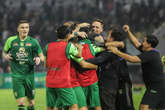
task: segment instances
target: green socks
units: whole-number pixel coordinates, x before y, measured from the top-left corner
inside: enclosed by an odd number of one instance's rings
[[[24,107],[26,106],[22,105],[18,105],[18,110],[25,110]]]

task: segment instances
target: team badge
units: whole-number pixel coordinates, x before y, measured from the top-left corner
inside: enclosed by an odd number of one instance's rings
[[[25,52],[25,48],[21,47],[20,49],[19,47],[19,52],[20,54],[24,54]]]

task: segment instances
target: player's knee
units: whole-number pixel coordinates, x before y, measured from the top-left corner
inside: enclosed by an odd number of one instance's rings
[[[149,110],[149,105],[147,105],[141,104],[140,106],[140,110]]]
[[[95,110],[102,110],[101,106],[98,106],[93,109]]]
[[[18,100],[17,98],[18,105],[24,105],[25,103],[24,102],[24,98],[19,98]]]
[[[73,104],[75,105],[70,106],[70,110],[78,110],[79,109],[77,104]]]
[[[78,109],[80,110],[88,110],[87,106],[85,106],[80,108]]]

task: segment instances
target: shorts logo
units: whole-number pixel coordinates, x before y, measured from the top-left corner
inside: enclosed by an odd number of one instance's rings
[[[32,44],[31,43],[27,43],[24,45],[28,46],[32,46]]]

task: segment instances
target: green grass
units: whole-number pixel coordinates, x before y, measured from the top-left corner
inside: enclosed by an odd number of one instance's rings
[[[139,110],[139,106],[143,95],[145,91],[145,90],[144,86],[139,86],[135,87],[134,85],[133,92],[133,98],[135,110]]]
[[[17,104],[15,99],[13,95],[12,89],[0,89],[0,110],[17,110]],[[36,89],[35,102],[35,109],[38,110],[46,110],[46,98],[45,89]]]
[[[17,105],[16,101],[14,97],[11,89],[0,89],[0,110],[17,110]],[[46,98],[45,89],[36,89],[35,102],[35,110],[46,110]],[[134,91],[133,94],[134,102],[136,110],[138,110],[141,99],[145,89],[144,88],[145,87],[136,87],[132,90]],[[140,89],[138,88],[142,88],[143,89]]]

